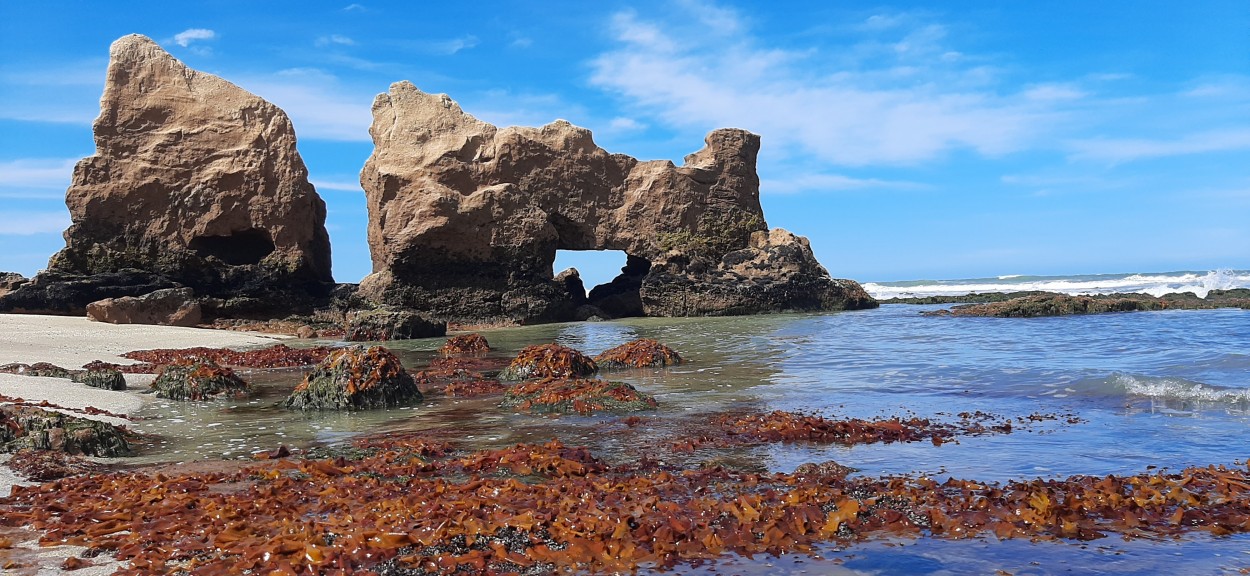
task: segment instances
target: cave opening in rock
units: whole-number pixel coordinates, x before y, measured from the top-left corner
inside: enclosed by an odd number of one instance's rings
[[[227,235],[208,235],[195,237],[189,244],[189,248],[201,257],[215,257],[230,265],[252,265],[257,264],[265,257],[272,253],[276,247],[269,233],[265,230],[252,228]]]
[[[614,318],[644,316],[640,295],[642,280],[650,270],[651,261],[614,250],[558,250],[553,270],[563,271],[569,268],[577,268],[586,293],[587,303],[599,309],[603,316]]]

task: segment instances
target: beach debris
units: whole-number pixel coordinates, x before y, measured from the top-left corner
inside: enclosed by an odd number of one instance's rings
[[[469,334],[457,335],[449,338],[443,346],[439,348],[439,352],[446,357],[466,355],[477,355],[484,354],[491,350],[486,338],[479,334],[473,333]]]
[[[40,542],[73,544],[111,553],[130,565],[119,574],[191,572],[240,573],[279,570],[292,573],[464,574],[533,573],[607,573],[662,569],[734,555],[817,553],[819,544],[844,544],[876,538],[981,538],[1086,541],[1108,536],[1159,539],[1200,531],[1216,536],[1250,532],[1250,474],[1245,467],[1198,466],[1173,473],[1091,476],[998,483],[953,478],[941,481],[925,477],[846,477],[827,462],[792,474],[743,472],[719,466],[675,467],[645,457],[616,465],[599,459],[589,449],[553,442],[465,452],[448,443],[409,433],[357,439],[349,451],[329,459],[276,459],[247,464],[234,471],[153,474],[133,471],[70,477],[40,485],[15,487],[11,496],[0,501],[0,524],[30,527],[41,532]]]
[[[607,350],[594,357],[595,362],[601,370],[615,370],[631,368],[663,367],[681,364],[683,360],[679,354],[671,348],[652,339],[638,339]]]
[[[83,474],[97,474],[107,469],[104,465],[87,459],[79,455],[58,451],[23,448],[16,451],[4,464],[26,480],[42,482]]]
[[[518,354],[499,375],[499,379],[513,381],[534,378],[571,378],[591,375],[599,369],[593,360],[576,350],[557,344],[550,344],[529,346],[521,350]]]
[[[157,397],[176,400],[197,401],[246,396],[250,386],[229,368],[223,367],[211,360],[200,358],[178,359],[163,367],[151,385]]]
[[[396,356],[381,346],[366,347],[355,346],[335,350],[308,374],[283,403],[288,408],[304,410],[353,410],[396,407],[420,402],[423,398],[412,376],[405,370]]]
[[[589,415],[595,412],[631,412],[656,409],[657,403],[654,397],[639,391],[629,384],[598,379],[566,378],[548,378],[517,383],[506,391],[501,406],[537,414],[556,413],[575,413]]]
[[[158,349],[133,351],[122,354],[123,357],[148,363],[160,365],[193,359],[204,359],[228,366],[255,368],[274,368],[295,367],[315,365],[323,360],[336,348],[321,346],[306,348],[291,348],[281,343],[264,348],[238,351],[226,348],[197,347],[178,349]]]
[[[414,311],[401,308],[381,307],[376,309],[361,310],[349,313],[345,329],[345,340],[350,341],[384,341],[442,336],[446,334],[446,323],[432,320]]]
[[[124,428],[105,422],[58,412],[49,407],[40,407],[27,404],[2,404],[0,408],[0,451],[13,452],[26,448],[38,450],[49,450],[103,457],[113,457],[128,454],[130,449],[127,439],[128,433]]]

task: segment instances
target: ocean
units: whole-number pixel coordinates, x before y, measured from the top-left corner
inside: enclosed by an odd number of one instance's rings
[[[647,319],[545,325],[483,331],[498,355],[509,356],[528,344],[557,342],[592,354],[635,338],[653,338],[672,346],[689,361],[682,366],[612,375],[656,396],[660,411],[636,428],[612,426],[619,416],[533,417],[497,408],[498,398],[459,399],[433,396],[416,408],[356,414],[295,414],[273,407],[301,376],[299,371],[244,373],[263,393],[252,401],[207,405],[156,402],[134,428],[161,438],[143,458],[150,461],[240,457],[280,445],[336,444],[363,432],[420,431],[452,437],[464,447],[500,447],[559,438],[568,445],[584,445],[608,461],[630,461],[642,451],[684,465],[704,464],[707,455],[664,451],[695,424],[721,412],[802,411],[838,418],[917,416],[948,423],[959,413],[979,411],[1015,420],[1032,415],[1058,415],[1004,434],[968,436],[938,446],[929,442],[858,445],[766,444],[720,453],[716,463],[762,471],[790,472],[803,463],[834,460],[869,476],[907,475],[997,482],[1082,475],[1125,475],[1206,465],[1246,466],[1250,445],[1250,309],[1139,312],[1029,319],[925,317],[919,312],[942,307],[890,304],[864,311],[721,318]],[[1033,542],[986,537],[955,541],[929,537],[876,538],[867,543],[823,546],[817,556],[727,557],[709,565],[677,567],[678,574],[996,574],[1139,574],[1144,573],[1235,574],[1250,570],[1250,536],[1196,533],[1177,539],[1124,539],[1114,534],[1092,541]],[[1195,291],[1249,286],[1250,271],[1188,272],[873,283],[867,286],[877,297],[1046,289],[1075,293]],[[443,339],[387,342],[412,370],[430,363]]]

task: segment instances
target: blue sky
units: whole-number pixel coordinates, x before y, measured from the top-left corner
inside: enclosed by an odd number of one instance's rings
[[[365,238],[366,210],[357,174],[372,149],[367,133],[371,100],[395,81],[408,79],[426,92],[448,93],[473,115],[498,125],[541,125],[560,117],[591,129],[601,147],[645,159],[680,159],[701,147],[704,134],[718,127],[741,127],[762,135],[762,199],[768,223],[809,237],[818,257],[834,275],[863,281],[1250,267],[1250,3],[1244,0],[993,2],[615,2],[473,3],[345,2],[5,2],[0,12],[0,269],[34,274],[63,243],[61,233],[70,221],[62,200],[74,161],[94,152],[90,123],[96,117],[110,42],[127,33],[147,34],[193,68],[219,75],[283,107],[292,118],[311,177],[328,205],[336,280],[354,282],[371,270]],[[560,257],[592,279],[608,279],[625,260],[619,253],[606,260]]]

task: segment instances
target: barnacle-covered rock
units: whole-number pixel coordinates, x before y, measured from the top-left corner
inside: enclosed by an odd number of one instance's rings
[[[575,412],[586,415],[599,411],[620,412],[629,412],[655,409],[658,405],[653,397],[639,391],[629,384],[596,379],[562,378],[544,378],[515,385],[506,392],[501,406],[536,413],[566,413]]]
[[[631,368],[662,367],[680,364],[684,361],[679,354],[671,348],[652,339],[639,339],[607,350],[593,358],[600,369],[605,370],[614,370]]]
[[[523,349],[499,375],[500,380],[522,380],[532,378],[570,378],[594,374],[598,369],[594,361],[577,350],[556,344],[530,346]]]
[[[483,354],[491,350],[486,339],[478,333],[459,335],[451,337],[438,351],[444,356],[448,357],[460,355]]]
[[[165,366],[151,385],[157,396],[163,398],[194,401],[245,396],[249,389],[248,385],[230,369],[206,359],[183,359]]]
[[[75,382],[81,383],[93,387],[107,390],[120,391],[126,389],[126,382],[121,371],[113,368],[101,367],[93,367],[80,372],[73,373],[70,378]]]
[[[0,406],[0,450],[12,452],[24,449],[51,450],[102,457],[113,457],[128,454],[130,450],[125,429],[106,422],[73,416],[33,406],[11,404]]]
[[[446,322],[437,322],[410,310],[386,307],[375,309],[358,311],[351,315],[345,327],[345,339],[349,341],[382,341],[442,336],[446,334]]]
[[[351,410],[394,407],[419,402],[423,398],[412,377],[403,367],[396,356],[381,346],[368,347],[356,346],[333,352],[310,372],[283,403],[288,408],[307,410]]]

